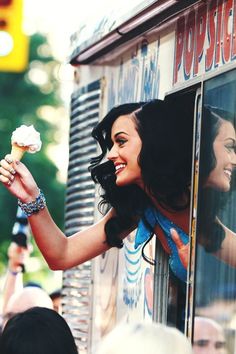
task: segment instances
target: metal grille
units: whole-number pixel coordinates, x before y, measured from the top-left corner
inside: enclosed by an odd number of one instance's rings
[[[91,157],[96,155],[97,146],[95,141],[91,136],[91,131],[98,121],[99,117],[100,81],[97,81],[73,93],[71,101],[71,117],[70,128],[69,151],[68,181],[67,185],[65,215],[65,234],[69,236],[92,224],[94,220],[95,188],[94,182],[91,179],[88,169]],[[62,307],[63,315],[67,321],[72,331],[80,353],[87,353],[89,333],[89,324],[91,316],[91,306],[90,302],[91,284],[91,261],[63,272]]]

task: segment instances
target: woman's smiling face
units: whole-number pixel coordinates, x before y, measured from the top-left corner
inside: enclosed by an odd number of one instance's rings
[[[118,186],[122,186],[132,184],[138,184],[142,189],[143,185],[140,167],[138,163],[138,159],[142,146],[142,142],[136,128],[135,120],[135,116],[132,114],[129,115],[124,115],[117,118],[112,127],[111,133],[111,137],[113,144],[112,148],[108,153],[107,158],[113,162],[115,167],[116,183]]]
[[[231,122],[226,121],[222,119],[222,123],[220,126],[218,134],[213,144],[213,148],[216,160],[216,165],[214,169],[210,173],[208,177],[206,182],[205,187],[210,187],[225,192],[229,191],[232,173],[236,165],[236,156],[235,152],[236,144],[236,139],[235,130]]]

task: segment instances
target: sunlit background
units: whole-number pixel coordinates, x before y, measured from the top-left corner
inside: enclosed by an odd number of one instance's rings
[[[60,83],[61,94],[64,104],[61,108],[55,108],[51,106],[45,106],[41,108],[40,116],[49,121],[57,121],[61,122],[61,117],[64,117],[64,125],[59,125],[58,140],[58,144],[49,147],[48,152],[51,157],[59,168],[59,177],[64,183],[66,180],[68,153],[68,139],[69,109],[70,95],[72,91],[73,79],[73,69],[68,63],[68,58],[70,50],[70,36],[78,29],[78,22],[83,21],[83,13],[86,18],[88,9],[81,1],[69,0],[66,2],[59,2],[55,0],[48,1],[46,0],[39,1],[35,0],[25,0],[24,5],[24,29],[26,34],[31,35],[36,32],[40,32],[47,36],[49,41],[53,56],[61,62],[56,74]],[[41,85],[47,80],[46,73],[38,68],[32,69],[31,75],[31,79]],[[80,5],[83,5],[83,12],[80,8]]]
[[[70,55],[70,37],[86,24],[86,28],[82,33],[86,35],[102,17],[109,14],[116,17],[122,17],[127,0],[120,0],[119,3],[112,0],[100,0],[95,2],[91,0],[69,0],[65,1],[51,0],[23,0],[23,31],[30,39],[35,38],[30,44],[30,56],[34,51],[34,56],[28,59],[27,68],[21,73],[12,73],[0,68],[0,97],[2,101],[0,118],[1,150],[3,154],[9,152],[10,138],[12,131],[21,124],[35,124],[40,127],[43,138],[43,152],[40,152],[36,158],[26,157],[26,164],[30,163],[30,168],[36,171],[36,180],[42,180],[47,196],[49,208],[59,227],[63,227],[64,204],[63,200],[67,177],[70,104],[70,99],[73,89],[73,78],[74,68],[67,62]],[[16,210],[16,201],[5,191],[4,187],[0,186],[0,214],[4,214],[4,209],[8,209],[8,219],[0,218],[2,232],[0,240],[0,251],[2,255],[0,261],[0,286],[3,287],[7,268],[7,250],[11,237],[11,231],[15,220]],[[61,286],[62,273],[49,271],[48,266],[34,244],[34,252],[28,260],[26,280],[38,280],[47,291],[52,291]],[[9,65],[7,52],[12,50],[13,42],[1,28],[4,23],[0,23],[0,52],[0,59],[6,56],[6,65]],[[129,0],[129,6],[136,4],[138,0]],[[37,95],[41,96],[34,107],[34,101]],[[18,4],[22,1],[9,1],[9,3]],[[4,0],[0,12],[8,1]],[[50,173],[51,178],[47,185]],[[30,95],[35,92],[35,97]],[[44,162],[46,167],[44,173]]]
[[[50,44],[53,55],[61,62],[60,66],[58,67],[57,76],[61,86],[60,88],[64,106],[59,109],[55,109],[52,107],[44,107],[41,112],[42,116],[47,120],[51,121],[56,119],[61,116],[68,116],[70,97],[73,86],[73,69],[68,63],[68,57],[70,53],[70,36],[86,23],[90,23],[92,27],[100,17],[106,13],[114,11],[115,6],[122,10],[122,5],[127,1],[121,0],[118,5],[115,1],[107,0],[100,0],[95,3],[91,0],[84,1],[80,0],[69,0],[65,2],[60,2],[56,0],[44,0],[40,1],[34,0],[24,0],[24,12],[25,16],[24,23],[24,29],[27,34],[31,35],[36,32],[41,32],[47,36]],[[55,146],[51,146],[49,150],[50,155],[59,168],[59,178],[65,182],[66,178],[68,153],[67,149],[68,129],[68,120],[65,120],[65,125],[61,126],[59,134],[59,143]],[[32,70],[31,75],[31,79],[38,83],[39,85],[43,85],[47,78],[43,72],[38,67]],[[130,0],[132,2],[136,4],[137,0]]]
[[[63,186],[66,182],[68,159],[68,141],[70,106],[70,98],[73,88],[73,68],[68,62],[68,58],[70,54],[70,36],[80,28],[88,19],[96,21],[104,11],[109,10],[110,2],[106,0],[101,0],[96,3],[97,8],[94,8],[94,1],[68,0],[64,3],[57,0],[23,0],[23,31],[30,38],[36,34],[41,34],[47,38],[48,43],[38,47],[37,51],[42,60],[34,60],[28,63],[27,70],[23,77],[25,82],[38,88],[45,96],[50,95],[55,88],[55,84],[51,82],[52,76],[58,82],[59,96],[60,94],[59,104],[45,104],[39,105],[36,112],[36,116],[51,125],[57,127],[53,135],[52,143],[47,144],[46,154],[53,162],[57,167],[57,179]],[[61,279],[62,275],[60,271],[54,272],[50,272],[46,263],[37,250],[31,256],[26,264],[27,274],[25,275],[26,281],[31,280],[37,280],[46,290],[50,292],[61,286]],[[13,228],[16,207],[12,201],[11,196],[4,194],[4,198],[1,197],[1,203],[5,201],[10,203],[9,208],[12,212],[8,214],[7,224],[10,224],[6,228],[8,234],[4,236],[4,231],[1,239],[0,282],[1,290],[4,285],[5,277],[7,266],[7,258],[6,251],[10,241],[11,226]],[[19,113],[19,118],[26,121],[30,124],[34,124],[31,120],[30,112],[27,111],[27,106],[17,99],[11,91],[11,97],[6,93],[6,97],[12,105],[17,105],[18,111],[24,113]],[[0,31],[3,36],[2,41],[0,57],[6,55],[7,51],[11,51],[13,45],[11,38],[7,38],[4,31]],[[2,112],[0,119],[0,133],[9,135],[7,138],[10,146],[10,134],[8,132],[9,118]],[[15,74],[5,72],[0,70],[0,79],[5,80],[8,76],[12,79]],[[53,64],[44,62],[44,58],[53,56]],[[5,191],[1,185],[0,193]],[[31,159],[30,164],[36,160]],[[92,8],[95,13],[90,13]],[[61,215],[64,211],[62,206]],[[5,93],[3,91],[2,99]],[[15,125],[12,129],[16,129]]]

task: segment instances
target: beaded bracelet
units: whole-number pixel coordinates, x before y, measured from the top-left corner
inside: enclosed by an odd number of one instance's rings
[[[38,212],[46,207],[46,200],[44,195],[42,191],[40,190],[39,189],[39,194],[34,201],[27,203],[25,203],[21,202],[18,198],[18,204],[19,206],[25,214],[29,217],[34,214],[38,213]]]
[[[23,272],[19,271],[14,271],[10,269],[8,269],[9,273],[14,276],[18,275],[19,274]]]

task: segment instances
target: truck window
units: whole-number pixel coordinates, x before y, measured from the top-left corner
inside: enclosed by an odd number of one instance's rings
[[[235,352],[236,303],[236,225],[235,205],[236,201],[235,179],[236,155],[235,128],[236,106],[235,100],[236,88],[236,69],[222,74],[205,82],[203,90],[201,132],[200,143],[199,187],[197,213],[197,227],[196,232],[197,236],[195,286],[195,314],[193,340],[194,352],[199,354],[212,346],[221,348],[220,353],[231,353]],[[203,327],[205,332],[203,336]],[[214,335],[214,339],[210,333]]]

